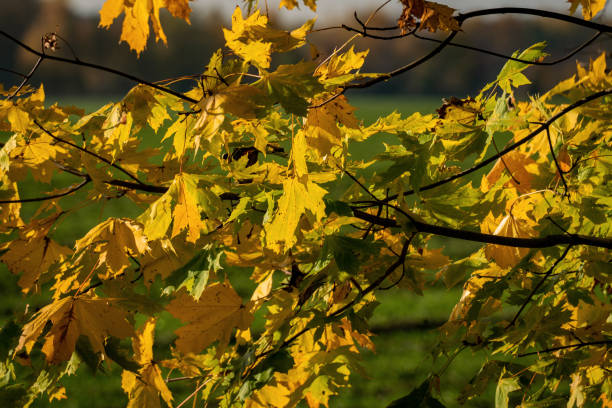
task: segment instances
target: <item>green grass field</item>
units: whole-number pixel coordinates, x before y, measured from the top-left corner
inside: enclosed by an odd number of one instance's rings
[[[363,366],[366,377],[354,375],[352,388],[348,389],[341,397],[332,399],[330,406],[351,408],[368,407],[384,407],[393,400],[407,394],[424,380],[431,367],[439,367],[443,362],[434,360],[431,353],[438,337],[436,330],[419,328],[422,322],[444,322],[461,293],[460,287],[448,290],[436,282],[421,296],[397,288],[379,293],[380,306],[376,309],[372,322],[373,328],[380,328],[380,332],[374,337],[377,353],[364,352],[363,357]],[[99,408],[126,406],[127,399],[121,391],[119,370],[116,366],[109,369],[113,375],[100,372],[67,378],[63,382],[68,390],[68,399],[59,402],[53,406]],[[440,98],[431,97],[392,97],[376,96],[358,97],[349,95],[349,99],[358,109],[356,115],[367,123],[394,110],[407,114],[417,111],[430,113],[441,104]],[[141,210],[125,198],[85,207],[78,220],[68,219],[57,229],[55,238],[65,243],[72,242],[98,223],[110,216],[136,216]],[[443,402],[448,408],[458,406],[455,400],[459,392],[479,367],[478,359],[470,354],[459,355],[441,377]],[[24,300],[19,296],[15,278],[2,268],[3,277],[0,286],[4,295],[0,305],[3,321],[16,310],[23,310]],[[90,111],[100,106],[103,101],[67,99],[61,102],[76,104]],[[22,193],[22,198],[37,195],[44,186],[32,182]],[[382,148],[382,142],[375,138],[359,148],[370,153]],[[246,289],[252,285],[247,279],[239,276],[229,276],[239,289]],[[173,384],[172,388],[176,393],[178,402],[181,395],[187,395],[192,391],[184,385]],[[458,243],[450,240],[437,242],[448,251],[461,250]],[[491,406],[484,402],[470,401],[470,407]],[[36,206],[26,206],[24,211],[30,215]],[[47,407],[46,400],[34,406]],[[45,298],[34,299],[44,305]],[[89,370],[84,366],[79,370]]]

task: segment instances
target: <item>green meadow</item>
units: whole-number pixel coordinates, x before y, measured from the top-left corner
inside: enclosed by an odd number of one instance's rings
[[[403,289],[394,288],[377,294],[380,304],[373,314],[372,325],[377,353],[363,351],[363,375],[353,373],[352,386],[341,396],[331,400],[330,407],[384,407],[394,400],[408,393],[422,382],[432,366],[440,369],[442,401],[447,408],[459,406],[456,399],[460,391],[479,368],[482,356],[472,355],[470,351],[461,354],[444,370],[448,358],[431,354],[439,338],[435,326],[449,317],[450,311],[461,295],[461,288],[447,289],[431,275],[423,297]],[[58,407],[83,407],[92,408],[123,407],[128,400],[121,390],[120,375],[107,375],[111,372],[119,373],[120,368],[111,364],[95,372],[84,365],[78,370],[90,370],[89,376],[67,377],[62,380],[68,391],[68,399],[53,404]],[[93,226],[111,216],[134,217],[143,210],[125,198],[84,206],[79,217],[65,218],[54,233],[54,238],[67,244],[82,236]],[[349,101],[357,107],[356,116],[368,123],[395,110],[405,115],[415,112],[432,113],[442,104],[438,97],[358,96],[349,95]],[[4,324],[13,313],[23,312],[25,303],[16,284],[17,278],[0,266],[3,278],[0,283],[3,296],[0,302],[0,324]],[[380,135],[355,147],[354,154],[360,156],[380,152],[388,135]],[[228,275],[240,293],[248,293],[254,286],[242,272],[229,270]],[[102,105],[104,101],[64,98],[62,104],[74,104],[91,111]],[[49,187],[32,181],[21,192],[21,198],[40,196],[41,191],[49,191]],[[193,391],[193,385],[178,382],[172,385],[177,404]],[[461,243],[449,239],[435,241],[448,252],[465,250]],[[51,188],[62,188],[79,181],[77,177],[67,176],[58,180]],[[489,395],[467,404],[471,407],[490,407],[492,389]],[[169,332],[177,324],[162,317],[157,330]],[[42,295],[31,301],[30,308],[46,305],[47,299]],[[84,194],[73,198],[62,199],[67,204],[78,205],[85,199]],[[164,343],[159,346],[160,354],[164,353],[162,347],[171,344],[173,337],[169,335],[157,338]],[[23,210],[26,217],[31,216],[37,206],[25,205]],[[33,406],[45,407],[49,404],[42,399]]]

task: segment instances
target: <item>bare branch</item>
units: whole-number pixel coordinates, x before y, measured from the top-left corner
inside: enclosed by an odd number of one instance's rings
[[[412,218],[411,221],[417,232],[426,233],[475,242],[487,243],[505,246],[528,248],[545,248],[563,244],[572,245],[585,245],[609,249],[612,249],[612,239],[587,236],[575,234],[551,235],[538,238],[518,238],[487,234],[471,231],[451,228],[425,223]],[[397,228],[401,226],[394,219],[379,217],[353,207],[353,216],[373,224],[390,228]]]
[[[561,350],[573,348],[576,349],[584,347],[591,346],[603,345],[612,344],[612,340],[601,340],[603,341],[582,342],[575,344],[573,344],[562,346],[553,347],[537,351],[525,353],[518,354],[518,357],[522,357],[541,354],[542,353],[549,353]]]
[[[42,62],[43,61],[43,57],[39,57],[35,63],[33,67],[28,74],[24,76],[22,81],[12,94],[7,97],[6,100],[10,100],[14,98],[28,82],[36,71]]]
[[[79,190],[87,184],[92,181],[89,175],[85,175],[82,182],[72,187],[68,190],[62,193],[41,197],[21,199],[9,200],[0,200],[0,204],[16,203],[39,202],[46,201],[54,199],[63,197],[71,194]]]

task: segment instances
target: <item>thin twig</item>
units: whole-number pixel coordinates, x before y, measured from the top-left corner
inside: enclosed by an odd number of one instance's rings
[[[13,74],[19,76],[26,79],[27,75],[20,72],[5,68],[0,67],[0,71],[1,71]]]
[[[412,233],[410,237],[405,240],[397,260],[386,269],[384,273],[367,287],[361,291],[359,295],[353,300],[329,315],[328,318],[336,317],[340,315],[360,301],[366,295],[376,289],[400,266],[404,264],[408,251],[409,246],[416,233]]]
[[[550,129],[551,128],[547,127],[546,132],[548,143],[552,157],[560,177],[565,189],[565,193],[563,194],[568,197],[569,197],[569,189],[563,173],[556,156],[554,150],[550,134]]]
[[[501,58],[506,60],[518,62],[531,65],[542,66],[551,66],[556,65],[567,60],[594,42],[602,33],[600,30],[589,39],[565,55],[552,61],[540,61],[536,60],[534,61],[526,60],[478,47],[452,42],[448,44],[448,46],[465,49]],[[424,36],[414,33],[414,37],[421,40],[439,43],[443,41],[438,39]]]
[[[365,192],[369,195],[376,201],[380,201],[377,197],[364,186],[358,179],[345,169],[337,165],[337,168],[340,170],[350,178]]]
[[[30,72],[25,76],[20,84],[15,90],[12,94],[7,97],[6,100],[10,100],[14,98],[21,90],[27,83],[36,71],[42,62],[43,61],[43,57],[42,56],[38,58]]]
[[[199,392],[207,383],[211,381],[211,379],[208,379],[201,384],[197,386],[195,390],[188,396],[178,405],[174,408],[180,408]]]
[[[41,197],[21,199],[7,200],[0,200],[0,204],[21,203],[35,202],[39,202],[51,200],[63,197],[71,194],[79,190],[87,184],[92,181],[89,175],[85,175],[82,182],[62,193]]]
[[[75,144],[69,141],[56,136],[51,132],[44,127],[35,119],[33,121],[39,129],[40,129],[52,138],[57,141],[66,144],[79,150],[82,152],[92,156],[101,161],[120,171],[137,182],[138,184],[145,185],[145,183],[141,181],[135,176],[121,166],[117,164],[112,162],[96,153]]]
[[[554,269],[567,255],[569,251],[572,247],[571,243],[565,249],[561,256],[557,259],[542,278],[536,285],[529,294],[519,309],[516,313],[511,321],[506,327],[507,329],[515,325],[517,320],[523,311],[530,302],[533,297],[544,283],[549,277],[552,273]]]

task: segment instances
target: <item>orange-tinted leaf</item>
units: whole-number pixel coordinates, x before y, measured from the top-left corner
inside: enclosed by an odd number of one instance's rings
[[[532,183],[538,174],[538,170],[536,162],[524,153],[514,150],[496,161],[496,163],[487,175],[482,177],[481,190],[486,193],[504,174],[511,175],[511,179],[505,184],[506,187],[511,186],[523,193],[529,192],[532,187]]]
[[[130,256],[142,255],[149,250],[148,244],[142,228],[138,223],[128,219],[110,218],[92,229],[81,239],[76,242],[75,247],[77,251],[87,250],[92,251],[98,256],[98,265],[104,264],[113,276],[120,273],[131,264]]]
[[[43,308],[36,314],[34,319],[25,325],[17,347],[16,352],[22,349],[29,353],[49,321],[52,325],[51,329],[46,335],[42,350],[45,354],[48,362],[55,364],[68,360],[71,356],[79,336],[84,335],[89,339],[94,352],[104,353],[104,341],[107,336],[122,338],[130,336],[133,330],[127,319],[127,312],[115,306],[107,299],[85,296],[69,297],[58,300]]]
[[[219,348],[223,349],[227,344],[234,328],[245,330],[251,325],[252,316],[247,307],[242,304],[242,299],[229,284],[222,284],[216,283],[206,288],[197,301],[185,291],[181,291],[175,299],[168,305],[167,309],[173,316],[190,323],[176,330],[177,337],[176,346],[179,351],[185,353],[192,352],[197,353],[219,340]]]
[[[506,237],[521,238],[530,238],[529,230],[518,220],[510,214],[504,216],[494,230],[491,230],[491,227],[494,223],[491,213],[481,226],[482,232]],[[514,266],[529,252],[529,248],[519,248],[517,247],[488,244],[485,249],[485,253],[488,258],[492,258],[500,267],[505,268]]]
[[[39,277],[49,269],[54,263],[63,261],[73,253],[71,249],[61,245],[46,236],[42,236],[29,239],[25,238],[11,242],[6,253],[1,256],[0,260],[6,264],[10,271],[16,274],[22,273],[18,283],[24,293],[28,293],[38,281]]]

